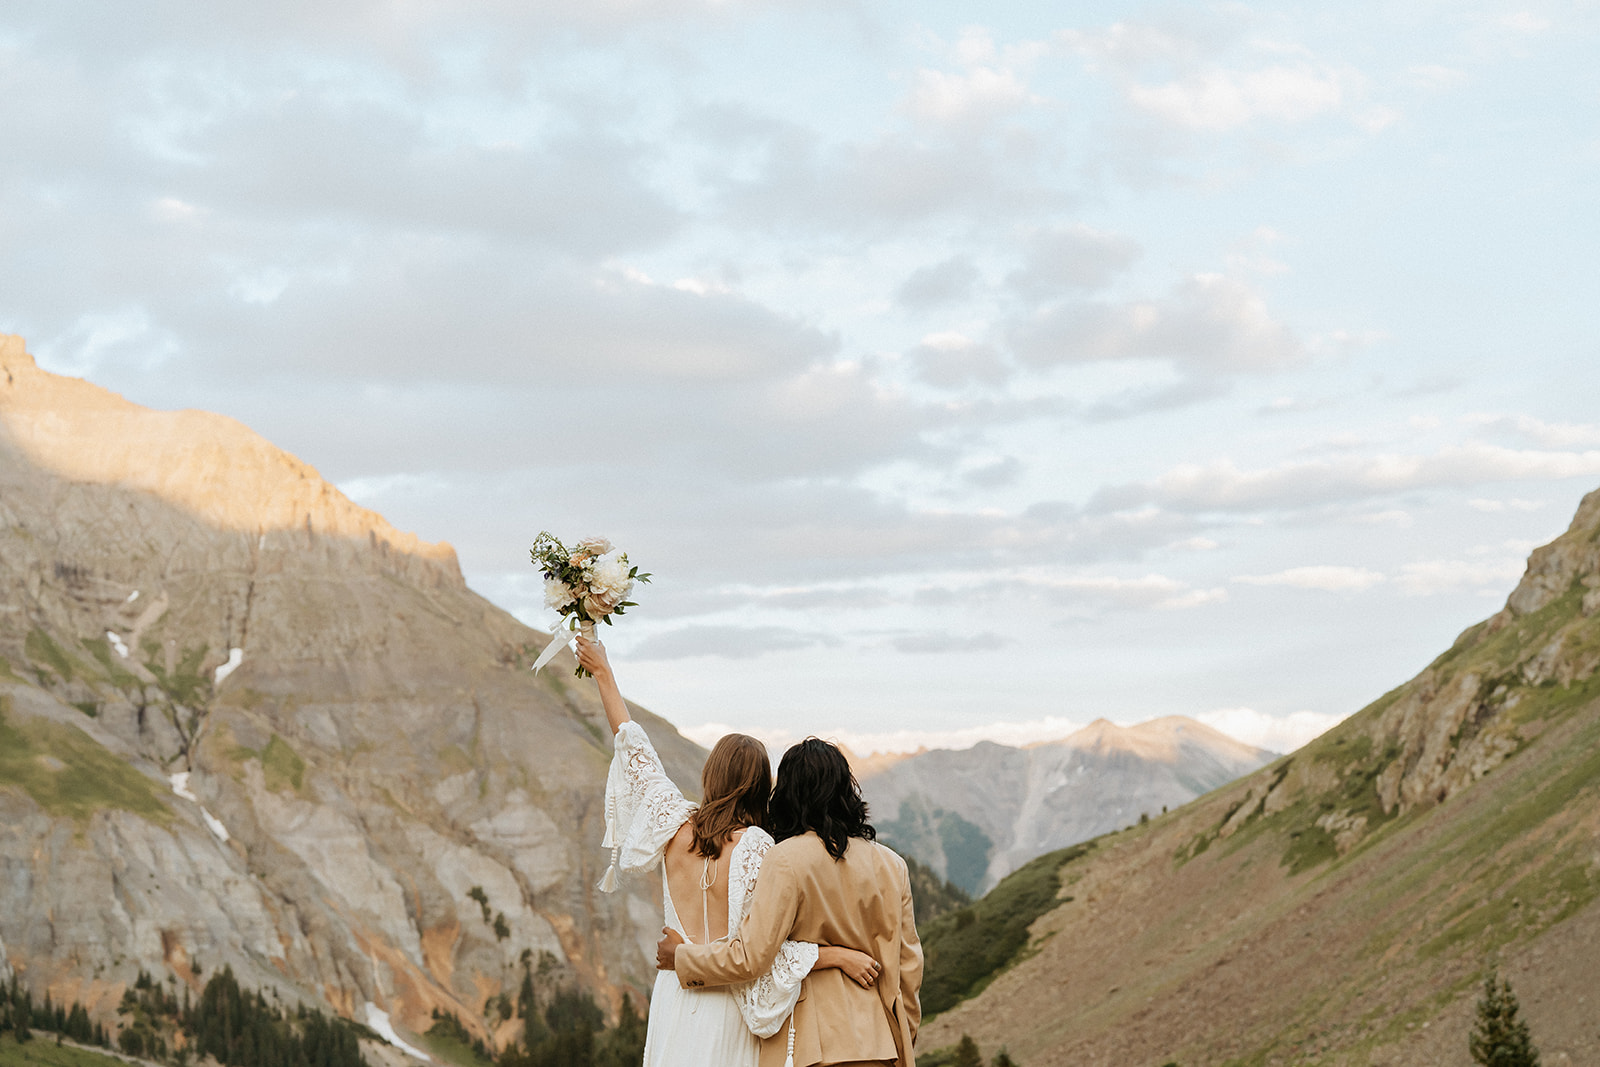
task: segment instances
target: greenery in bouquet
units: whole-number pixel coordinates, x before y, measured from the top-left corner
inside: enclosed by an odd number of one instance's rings
[[[562,626],[570,630],[592,630],[593,624],[612,624],[612,615],[624,615],[627,608],[637,606],[629,597],[638,582],[649,583],[651,575],[630,564],[627,555],[605,538],[585,538],[569,548],[551,533],[541,531],[531,551],[532,561],[544,574],[545,604],[562,615]],[[580,678],[589,674],[580,666],[575,672]]]

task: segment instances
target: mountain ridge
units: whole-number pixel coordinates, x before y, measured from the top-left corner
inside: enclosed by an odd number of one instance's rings
[[[641,1001],[652,982],[660,887],[652,878],[627,878],[619,895],[599,894],[602,792],[611,747],[593,688],[572,683],[570,652],[536,678],[527,668],[547,640],[467,588],[449,546],[431,546],[352,503],[312,469],[234,421],[192,412],[151,412],[90,384],[42,372],[15,337],[0,343],[0,729],[11,742],[0,756],[0,937],[7,963],[61,1003],[79,1001],[106,1019],[141,968],[199,988],[200,973],[229,965],[242,983],[413,1033],[427,1028],[434,1008],[458,1015],[471,1032],[495,1044],[517,1029],[492,1006],[521,979],[524,950],[616,1009],[625,990]],[[636,707],[674,778],[692,787],[705,753],[662,720]]]
[[[981,892],[1038,855],[1088,839],[1185,803],[1277,757],[1183,716],[1167,716],[1124,728],[1101,717],[1065,738],[1016,747],[985,741],[964,750],[931,749],[891,760],[858,761],[858,778],[884,839],[908,852],[969,893]]]

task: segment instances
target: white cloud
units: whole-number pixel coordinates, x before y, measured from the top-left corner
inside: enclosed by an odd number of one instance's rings
[[[1465,420],[1470,424],[1488,430],[1517,436],[1546,448],[1565,449],[1600,446],[1600,423],[1559,423],[1545,421],[1529,415],[1472,415]]]
[[[1490,513],[1500,513],[1508,511],[1514,511],[1525,512],[1538,510],[1544,506],[1544,502],[1513,498],[1506,500],[1483,498],[1473,498],[1466,501],[1468,507],[1481,512]]]
[[[1234,707],[1205,712],[1194,716],[1201,722],[1240,741],[1279,753],[1291,753],[1344,720],[1346,716],[1302,710],[1285,715],[1271,715],[1246,707]]]
[[[1223,588],[1200,589],[1174,578],[1153,573],[1137,578],[1109,576],[1043,577],[1035,579],[1041,591],[1053,593],[1056,599],[1071,602],[1087,599],[1097,599],[1127,608],[1168,611],[1190,609],[1224,601],[1228,596]]]
[[[1336,592],[1352,592],[1365,590],[1386,580],[1382,573],[1358,567],[1327,565],[1314,565],[1292,568],[1270,574],[1237,576],[1233,580],[1238,583],[1262,586],[1280,586]]]
[[[1505,15],[1497,21],[1499,25],[1516,33],[1528,35],[1543,33],[1551,27],[1550,21],[1546,18],[1533,12],[1519,11]]]
[[[1403,565],[1394,579],[1396,583],[1407,596],[1429,596],[1468,590],[1486,593],[1507,594],[1525,572],[1526,560],[1519,558],[1506,558],[1497,560],[1442,560],[1420,561]]]
[[[1301,360],[1305,348],[1290,328],[1272,316],[1263,298],[1247,285],[1221,275],[1197,273],[1181,283],[1166,298],[1125,303],[1070,301],[1045,307],[1011,329],[1009,338],[1020,357],[1037,365],[1132,360],[1165,360],[1187,371],[1203,374],[1257,373],[1278,370]]]
[[[1016,72],[979,66],[959,74],[923,68],[917,72],[914,85],[905,105],[907,112],[918,118],[952,124],[984,119],[1021,107],[1034,99]]]
[[[1434,64],[1411,66],[1409,73],[1411,81],[1418,87],[1432,91],[1446,91],[1461,87],[1467,83],[1468,75],[1460,69]]]
[[[807,736],[817,736],[842,745],[857,756],[890,753],[914,753],[923,749],[944,749],[963,750],[985,741],[1016,747],[1062,739],[1083,728],[1085,724],[1069,719],[1047,717],[1028,721],[986,723],[970,727],[940,730],[863,731],[858,729],[821,727],[799,734],[783,729],[760,729],[736,730],[725,723],[715,722],[680,729],[681,733],[707,748],[727,733],[744,732],[761,739],[775,755]]]
[[[1580,452],[1520,450],[1480,444],[1451,446],[1430,455],[1398,454],[1291,462],[1254,470],[1241,469],[1230,460],[1176,466],[1150,483],[1103,489],[1096,506],[1119,509],[1148,504],[1190,511],[1292,508],[1334,501],[1422,489],[1473,486],[1492,482],[1558,480],[1600,473],[1600,450]]]
[[[1127,98],[1137,108],[1173,124],[1192,129],[1216,132],[1233,130],[1261,119],[1284,123],[1299,123],[1342,108],[1350,93],[1351,73],[1306,65],[1278,66],[1252,70],[1214,69],[1162,85],[1130,85]]]

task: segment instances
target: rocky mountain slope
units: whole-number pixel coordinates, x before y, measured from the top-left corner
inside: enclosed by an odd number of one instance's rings
[[[1468,630],[1423,672],[1293,755],[1147,825],[1104,837],[1063,865],[1056,903],[1031,925],[1031,945],[972,998],[934,1019],[922,1032],[925,1050],[953,1044],[966,1031],[988,1052],[1002,1045],[1029,1067],[1092,1063],[1125,1065],[1392,1064],[1410,1067],[1464,1063],[1474,1003],[1485,967],[1496,963],[1515,986],[1547,1065],[1600,1063],[1600,744],[1600,491],[1586,496],[1567,534],[1533,553],[1525,575],[1502,611]]]
[[[352,503],[309,468],[234,421],[206,413],[148,411],[90,384],[41,372],[17,338],[0,336],[0,973],[15,967],[36,991],[107,1014],[140,968],[187,981],[228,964],[247,988],[270,986],[373,1025],[425,1030],[434,1007],[456,1013],[474,1032],[510,1031],[495,1009],[498,993],[516,990],[525,953],[562,969],[614,1007],[623,989],[649,989],[660,887],[635,878],[615,897],[599,894],[602,788],[611,745],[592,686],[572,680],[570,655],[536,678],[527,669],[543,638],[466,588],[450,547],[423,543]],[[673,774],[696,783],[703,752],[658,718],[639,712]]]
[[[1101,719],[1062,740],[1019,748],[984,742],[970,749],[925,751],[899,760],[876,759],[858,767],[863,790],[884,840],[914,856],[969,893],[980,893],[1035,856],[1117,829],[1188,802],[1271,761],[1275,754],[1236,741],[1189,718],[1169,717],[1125,728]]]

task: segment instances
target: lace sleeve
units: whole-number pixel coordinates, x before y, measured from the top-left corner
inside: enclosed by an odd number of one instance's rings
[[[616,735],[614,756],[608,772],[605,800],[606,833],[601,846],[612,850],[611,864],[599,887],[610,893],[616,890],[616,870],[647,870],[659,864],[666,845],[695,808],[666,774],[659,758],[642,727],[631,721],[623,723]]]
[[[818,945],[807,942],[785,941],[769,971],[752,982],[731,987],[747,1027],[758,1037],[765,1038],[774,1035],[789,1017],[798,1001],[803,980],[810,973],[818,958]],[[752,827],[745,832],[730,858],[729,883],[730,938],[738,936],[739,927],[749,910],[752,893],[763,857],[773,844],[772,838],[760,827]]]

